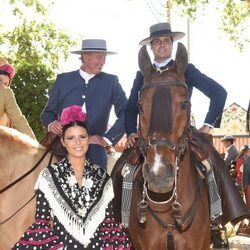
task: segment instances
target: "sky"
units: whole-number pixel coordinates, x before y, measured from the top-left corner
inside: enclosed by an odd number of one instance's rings
[[[54,0],[55,3],[51,10],[50,18],[58,27],[68,32],[78,39],[77,46],[70,50],[77,50],[81,48],[81,40],[88,38],[101,38],[107,41],[108,50],[117,51],[117,55],[108,56],[103,71],[118,75],[120,82],[128,98],[138,66],[138,52],[140,48],[139,41],[149,36],[149,27],[153,24],[166,21],[165,11],[163,8],[164,0],[61,0]],[[190,44],[189,59],[198,69],[221,84],[228,91],[228,96],[225,107],[226,108],[234,102],[246,109],[247,107],[250,95],[250,75],[249,77],[250,44],[242,54],[231,42],[229,42],[226,38],[224,33],[218,31],[218,25],[219,17],[213,7],[206,9],[205,15],[201,16],[197,21],[190,23]],[[195,118],[197,127],[201,126],[207,111],[209,102],[207,97],[198,91],[194,91],[192,98],[192,112]],[[187,34],[187,20],[173,13],[171,19],[172,31],[182,31]],[[71,54],[67,61],[61,65],[60,71],[70,71],[79,68],[80,64],[77,55]],[[187,47],[187,35],[179,41]],[[175,53],[172,54],[174,59]]]

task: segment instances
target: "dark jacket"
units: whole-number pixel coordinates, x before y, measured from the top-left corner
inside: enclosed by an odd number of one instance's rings
[[[84,79],[80,75],[79,70],[61,74],[58,75],[51,92],[46,106],[41,115],[41,122],[46,129],[48,125],[55,120],[59,120],[60,115],[63,109],[72,105],[76,105],[83,106],[84,102],[86,103],[87,115],[87,124],[91,135],[95,134],[106,137],[114,144],[121,138],[124,133],[124,113],[127,102],[126,96],[118,80],[117,76],[102,72],[96,75],[86,84]],[[114,109],[117,119],[112,127],[108,130],[108,123],[112,106],[114,106]]]
[[[232,144],[227,150],[226,155],[225,153],[225,158],[224,158],[226,165],[230,167],[233,161],[237,160],[236,159],[239,154],[239,153],[235,146]]]
[[[221,118],[227,95],[227,93],[225,89],[215,81],[199,71],[193,64],[188,64],[186,68],[185,75],[185,80],[189,90],[189,94],[191,98],[192,92],[194,87],[196,88],[206,95],[210,100],[210,104],[209,109],[204,122],[216,127],[220,127]],[[135,78],[126,109],[125,114],[125,129],[127,134],[136,133],[137,131],[137,118],[139,110],[138,109],[137,104],[140,91],[143,85],[143,76],[140,71],[138,71]],[[169,66],[173,65],[173,61],[172,59],[168,65]]]

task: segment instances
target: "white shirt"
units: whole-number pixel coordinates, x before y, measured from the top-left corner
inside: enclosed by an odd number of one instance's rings
[[[92,79],[95,75],[96,74],[90,74],[84,71],[83,71],[80,67],[79,72],[81,76],[85,81],[86,86],[91,78]],[[83,112],[87,113],[86,102],[84,101],[82,108]],[[111,141],[108,138],[104,137],[102,138],[109,144],[107,145],[112,145]],[[84,99],[87,97],[83,96],[81,97]]]
[[[163,62],[160,63],[155,61],[154,59],[154,65],[158,68],[166,66],[166,65],[173,59],[169,58],[167,59]]]
[[[79,72],[81,76],[85,81],[85,84],[88,85],[89,80],[93,78],[95,75],[96,74],[90,74],[86,72],[81,69],[79,69]],[[85,99],[82,107],[83,112],[87,113],[86,104]],[[83,95],[82,98],[84,99],[87,97]]]

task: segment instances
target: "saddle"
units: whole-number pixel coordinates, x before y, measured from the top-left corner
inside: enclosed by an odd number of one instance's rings
[[[212,142],[212,135],[204,133],[199,132],[193,128],[191,128],[191,132],[188,133],[188,142],[190,149],[192,152],[194,156],[198,161],[202,161],[208,159],[209,155],[210,145]]]
[[[212,165],[215,176],[216,182],[218,186],[219,192],[222,202],[222,208],[223,214],[220,219],[223,226],[230,221],[234,224],[249,216],[249,212],[234,183],[226,166],[224,161],[217,151],[214,147],[212,141],[212,136],[208,134],[202,133],[198,131],[194,128],[191,128],[188,134],[188,143],[192,154],[196,160],[197,170],[199,167],[205,176],[206,170],[206,166],[203,165],[202,161],[209,159]],[[121,222],[121,204],[122,182],[123,182],[122,169],[127,162],[133,165],[139,166],[143,161],[143,157],[139,149],[138,145],[135,145],[134,148],[129,148],[124,150],[121,156],[117,161],[111,175],[115,189],[115,205],[114,203],[115,211],[115,218],[117,222]]]

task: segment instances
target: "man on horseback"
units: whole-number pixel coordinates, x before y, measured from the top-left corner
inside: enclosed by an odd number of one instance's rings
[[[221,118],[227,95],[226,90],[219,84],[215,81],[199,71],[193,64],[188,64],[185,70],[185,81],[188,87],[190,98],[194,87],[198,89],[210,99],[210,106],[203,125],[199,130],[190,134],[198,141],[198,145],[195,146],[202,150],[204,145],[212,144],[205,138],[205,133],[209,133],[211,128],[220,126]],[[173,42],[183,37],[185,34],[181,32],[172,32],[171,27],[169,23],[159,23],[150,27],[150,36],[140,42],[140,45],[150,45],[152,51],[154,55],[154,64],[155,70],[162,72],[175,63],[171,58],[173,47]],[[137,104],[139,95],[143,85],[144,78],[141,72],[139,70],[136,75],[125,112],[125,129],[128,137],[126,146],[129,148],[134,146],[139,136],[137,128],[137,119],[139,111]],[[218,176],[216,176],[216,182],[218,177],[219,181],[218,185],[226,186],[233,190],[235,189],[231,186],[231,180],[227,182],[227,177],[230,178],[229,175],[224,174],[224,170],[220,171],[214,170]],[[222,241],[220,236],[216,246],[224,246],[227,244]],[[234,219],[244,215],[243,214],[231,215],[225,217],[228,218]],[[235,198],[231,196],[229,200],[226,196],[225,203]],[[245,209],[239,210],[238,207],[235,211],[239,212],[245,211],[247,213]],[[233,200],[228,207],[235,203]],[[215,235],[218,236],[219,227]],[[213,166],[219,169],[222,166]],[[236,200],[238,201],[237,192],[236,194]],[[223,186],[220,190],[224,190]],[[224,200],[222,200],[223,205]]]
[[[188,64],[185,73],[185,77],[186,83],[189,89],[190,98],[194,87],[198,89],[210,99],[210,106],[203,125],[199,130],[201,132],[208,133],[212,127],[220,127],[221,118],[227,95],[227,93],[225,89],[215,81],[199,71],[193,64]],[[165,70],[168,66],[172,66],[174,62],[171,58],[173,47],[173,42],[185,36],[185,34],[181,32],[172,32],[169,23],[159,23],[150,27],[150,36],[139,43],[141,45],[150,45],[154,56],[154,65],[156,69]],[[132,146],[137,135],[137,124],[138,106],[137,108],[138,95],[143,84],[143,76],[140,71],[138,71],[132,87],[126,110],[126,114],[125,129],[128,136],[127,146]]]

